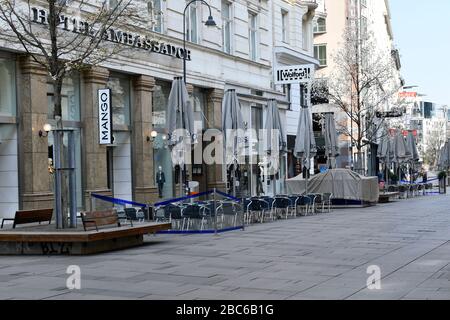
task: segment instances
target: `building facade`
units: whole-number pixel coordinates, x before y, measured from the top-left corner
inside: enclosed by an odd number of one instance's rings
[[[165,175],[163,198],[176,197],[177,172],[172,166],[170,150],[167,145],[167,103],[172,80],[183,73],[183,60],[176,55],[145,52],[136,48],[132,56],[119,54],[97,65],[66,76],[62,90],[62,117],[64,128],[74,129],[76,144],[76,172],[77,206],[79,210],[89,208],[90,194],[95,193],[146,203],[153,203],[159,199],[155,178],[160,166]],[[239,97],[246,127],[257,130],[264,128],[265,108],[269,99],[276,99],[281,110],[282,121],[289,135],[293,135],[297,105],[293,102],[300,89],[276,87],[273,78],[274,65],[313,63],[312,23],[316,4],[312,1],[210,0],[212,15],[218,26],[208,27],[204,25],[209,15],[208,8],[200,2],[194,3],[186,12],[186,32],[191,60],[187,62],[187,86],[193,106],[197,133],[201,135],[208,129],[221,129],[221,110],[224,91],[235,88]],[[42,67],[26,54],[19,44],[0,39],[0,212],[4,217],[13,215],[15,210],[53,206],[53,134],[42,131],[45,124],[56,125],[53,115],[54,92],[48,75]],[[188,1],[151,0],[148,4],[148,14],[152,20],[151,28],[141,32],[177,49],[183,47],[183,12]],[[216,187],[226,191],[227,171],[223,165],[207,165],[203,163],[188,166],[189,180],[199,182],[199,192]],[[113,144],[100,146],[98,139],[98,89],[109,88],[112,94]],[[240,168],[240,188],[243,195],[258,194],[259,160],[249,161]],[[287,168],[287,159],[285,156],[277,182],[282,188]],[[267,193],[273,190],[273,185],[263,183],[263,192]],[[193,150],[204,150],[207,144],[201,141]],[[263,137],[256,136],[254,140],[258,145]]]
[[[389,8],[389,2],[385,0],[319,0],[314,29],[314,53],[319,62],[318,77],[325,81],[331,78],[338,67],[334,58],[343,46],[345,32],[351,23],[358,34],[370,33],[374,38],[375,50],[388,59],[392,59],[393,67],[391,71],[393,75],[390,85],[393,91],[400,91],[403,84],[400,72],[401,67],[399,54],[394,44],[394,37],[391,22],[391,16]],[[348,131],[352,133],[352,125],[347,116],[342,110],[326,101],[317,101],[313,107],[313,111],[315,119],[315,130],[320,138],[321,127],[319,122],[322,114],[328,112],[334,113],[337,123],[345,123],[349,127]],[[356,149],[352,147],[349,135],[340,134],[339,141],[340,155],[337,159],[337,166],[343,168],[353,168]],[[363,156],[366,170],[365,174],[376,175],[376,140],[363,150]],[[397,95],[391,99],[387,99],[382,106],[383,111],[389,111],[395,104]],[[319,154],[316,166],[325,163],[326,159]]]

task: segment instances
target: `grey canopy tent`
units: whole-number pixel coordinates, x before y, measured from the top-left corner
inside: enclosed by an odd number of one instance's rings
[[[334,115],[333,113],[325,113],[324,118],[323,133],[325,137],[325,155],[327,158],[329,169],[336,168],[336,157],[339,156],[339,149],[337,139],[337,131],[336,131]]]
[[[168,142],[172,152],[172,162],[173,166],[179,165],[180,169],[180,195],[182,197],[186,182],[185,174],[186,158],[191,149],[191,146],[195,141],[193,114],[193,110],[186,87],[182,77],[177,77],[173,80],[168,102],[167,114],[168,134],[169,137]]]
[[[227,168],[232,165],[232,170],[233,196],[236,196],[236,167],[238,163],[238,156],[244,147],[244,124],[241,112],[241,107],[235,89],[226,90],[222,103],[222,125],[224,141],[225,154],[225,161]]]
[[[282,125],[279,111],[276,100],[272,99],[268,101],[266,118],[265,127],[266,133],[265,150],[268,156],[271,169],[271,175],[275,175],[279,172],[280,166],[280,154],[281,154],[287,151],[287,145],[284,130]],[[276,178],[273,183],[274,183],[274,196],[276,196]]]
[[[310,159],[315,156],[317,152],[315,138],[313,133],[312,120],[310,109],[306,106],[300,107],[299,122],[297,130],[297,134],[295,144],[294,153],[295,157],[302,159],[303,174],[306,179],[306,186],[305,193],[309,192],[307,187],[309,177],[310,163]]]

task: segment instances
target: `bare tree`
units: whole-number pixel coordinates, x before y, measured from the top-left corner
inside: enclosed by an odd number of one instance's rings
[[[446,141],[446,136],[445,134],[446,126],[444,121],[434,121],[433,125],[429,135],[424,143],[424,145],[420,144],[419,149],[425,164],[426,164],[431,168],[436,168],[438,164],[438,159],[440,151]]]
[[[394,105],[398,107],[401,103],[396,100],[400,87],[394,72],[396,67],[390,52],[378,50],[374,35],[364,30],[359,30],[356,23],[348,26],[345,32],[340,48],[333,57],[336,66],[327,80],[319,79],[313,84],[313,91],[316,99],[327,101],[335,106],[347,115],[348,121],[344,121],[337,124],[337,130],[349,138],[357,151],[357,158],[355,169],[365,172],[361,159],[364,147],[378,141],[382,137],[386,121],[380,113],[387,110]]]

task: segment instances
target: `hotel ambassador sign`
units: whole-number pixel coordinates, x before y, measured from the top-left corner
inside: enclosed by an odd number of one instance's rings
[[[130,32],[112,28],[108,28],[101,36],[103,40],[125,45],[135,48],[165,55],[180,59],[186,58],[187,61],[191,60],[191,54],[190,50],[185,50],[181,47],[176,46],[151,39],[146,36]],[[60,15],[60,28],[66,31],[82,34],[89,36],[95,35],[98,31],[87,22],[75,17]],[[33,7],[31,10],[31,20],[36,23],[43,25],[48,25],[49,12],[45,9]]]

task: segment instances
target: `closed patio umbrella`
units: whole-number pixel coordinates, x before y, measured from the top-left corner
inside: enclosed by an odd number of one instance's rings
[[[226,90],[222,103],[222,125],[224,141],[225,155],[225,161],[227,168],[232,165],[233,192],[233,196],[236,196],[236,181],[235,172],[238,161],[238,156],[244,147],[244,124],[239,101],[235,89]]]
[[[279,172],[280,166],[280,154],[281,154],[287,151],[287,145],[283,127],[281,121],[280,115],[276,100],[272,99],[268,101],[266,118],[265,127],[266,132],[265,150],[270,160],[268,161],[273,165],[271,166],[274,171],[274,175]],[[274,196],[276,196],[276,178],[274,181]]]
[[[382,138],[380,146],[379,146],[377,155],[380,160],[380,162],[384,164],[385,168],[386,176],[386,183],[389,184],[389,179],[388,168],[390,167],[392,158],[391,157],[391,144],[392,146],[390,134],[386,133]]]
[[[339,149],[337,141],[337,131],[336,131],[334,115],[333,113],[326,113],[324,117],[324,122],[323,131],[325,138],[325,154],[328,159],[329,168],[332,169],[336,167],[336,157],[339,156]]]
[[[312,121],[310,110],[307,106],[300,107],[299,122],[297,130],[297,134],[295,144],[294,153],[295,157],[302,159],[302,163],[304,174],[305,179],[306,177],[306,194],[308,191],[308,182],[310,166],[310,159],[316,155],[317,151],[315,139],[313,132]]]
[[[407,138],[406,143],[409,155],[410,155],[409,161],[409,165],[410,181],[412,184],[414,182],[412,177],[413,173],[414,164],[420,159],[419,153],[418,152],[415,138],[412,132],[409,132]]]
[[[396,164],[397,171],[398,175],[400,172],[400,166],[411,158],[411,155],[407,147],[406,142],[402,133],[399,129],[397,131],[393,138],[392,151],[392,162]],[[400,181],[401,177],[399,176]]]
[[[169,135],[168,143],[172,153],[172,162],[173,166],[179,165],[181,170],[180,179],[180,196],[182,195],[185,182],[185,156],[187,152],[190,152],[191,145],[195,142],[194,124],[193,117],[193,110],[186,87],[182,77],[175,77],[173,81],[168,101],[167,116],[168,131]]]

